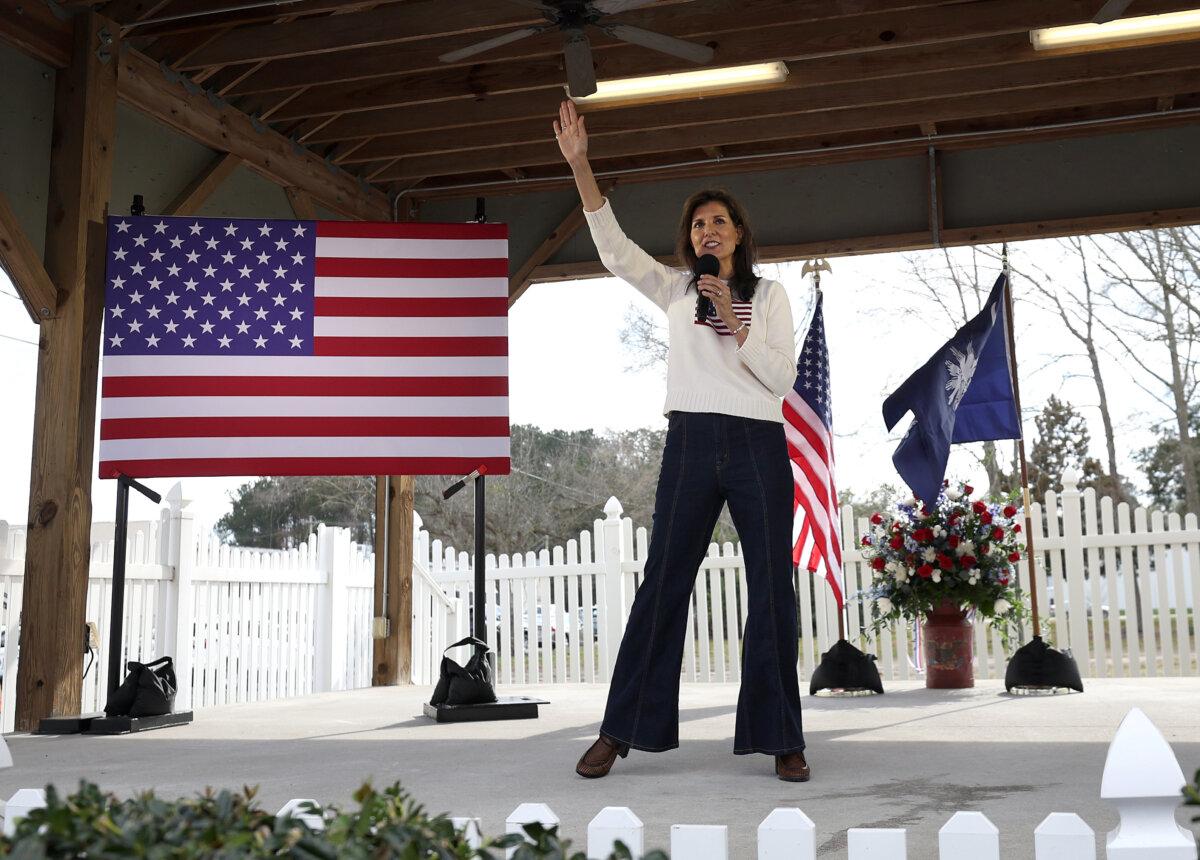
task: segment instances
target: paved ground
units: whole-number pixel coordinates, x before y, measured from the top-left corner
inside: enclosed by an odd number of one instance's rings
[[[1101,857],[1104,833],[1116,824],[1115,812],[1097,797],[1107,745],[1129,706],[1140,705],[1162,730],[1189,776],[1200,764],[1200,679],[1090,680],[1085,694],[1032,699],[1006,696],[998,682],[983,682],[971,691],[928,691],[914,683],[892,683],[883,697],[803,700],[813,782],[799,786],[776,781],[769,757],[731,755],[736,685],[684,685],[680,749],[660,755],[632,752],[605,780],[587,781],[574,776],[573,764],[597,732],[605,687],[507,688],[501,693],[541,695],[551,700],[538,720],[439,726],[419,715],[428,689],[382,688],[202,711],[193,725],[135,736],[61,738],[13,735],[8,740],[16,766],[0,773],[0,796],[49,782],[70,788],[84,776],[121,795],[148,786],[169,797],[211,786],[259,785],[265,807],[274,809],[293,796],[348,803],[351,792],[367,777],[382,785],[399,778],[429,809],[481,817],[486,833],[502,832],[507,814],[521,801],[545,801],[560,815],[565,833],[583,843],[589,819],[605,805],[629,805],[646,823],[647,847],[667,847],[672,823],[728,824],[733,858],[754,858],[757,824],[776,806],[799,806],[815,821],[821,857],[845,858],[845,829],[856,826],[907,827],[910,859],[936,857],[937,830],[955,810],[981,810],[1000,828],[1003,857],[1031,858],[1033,828],[1051,811],[1078,812],[1097,832]]]

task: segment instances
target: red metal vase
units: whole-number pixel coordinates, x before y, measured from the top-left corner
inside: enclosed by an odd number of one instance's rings
[[[926,673],[926,687],[933,689],[953,689],[970,688],[974,686],[973,667],[973,628],[967,612],[951,600],[942,600],[927,614],[923,630]]]

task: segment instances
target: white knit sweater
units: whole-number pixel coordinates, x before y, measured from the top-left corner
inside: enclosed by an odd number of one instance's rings
[[[782,284],[772,280],[760,279],[751,303],[733,302],[734,312],[751,324],[745,342],[739,349],[736,339],[719,319],[711,315],[708,325],[695,322],[696,289],[689,289],[692,274],[665,266],[646,253],[623,233],[607,200],[599,210],[585,213],[601,261],[610,272],[631,284],[666,312],[669,324],[668,378],[664,414],[672,411],[721,413],[783,423],[781,399],[792,388],[797,375],[792,312]]]

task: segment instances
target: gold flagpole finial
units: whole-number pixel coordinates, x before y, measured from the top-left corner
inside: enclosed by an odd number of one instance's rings
[[[820,283],[820,274],[822,271],[831,273],[832,269],[827,259],[823,258],[816,258],[818,259],[809,260],[804,263],[802,269],[802,278],[812,274],[815,289],[819,292],[821,288]]]

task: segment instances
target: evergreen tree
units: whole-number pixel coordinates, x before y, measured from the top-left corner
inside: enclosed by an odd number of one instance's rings
[[[1159,428],[1157,441],[1152,445],[1135,452],[1134,457],[1138,462],[1147,478],[1151,498],[1154,504],[1169,510],[1183,512],[1186,507],[1186,493],[1181,445],[1178,437],[1166,428]],[[1192,403],[1189,412],[1189,423],[1191,430],[1189,442],[1194,457],[1200,459],[1200,403]]]

